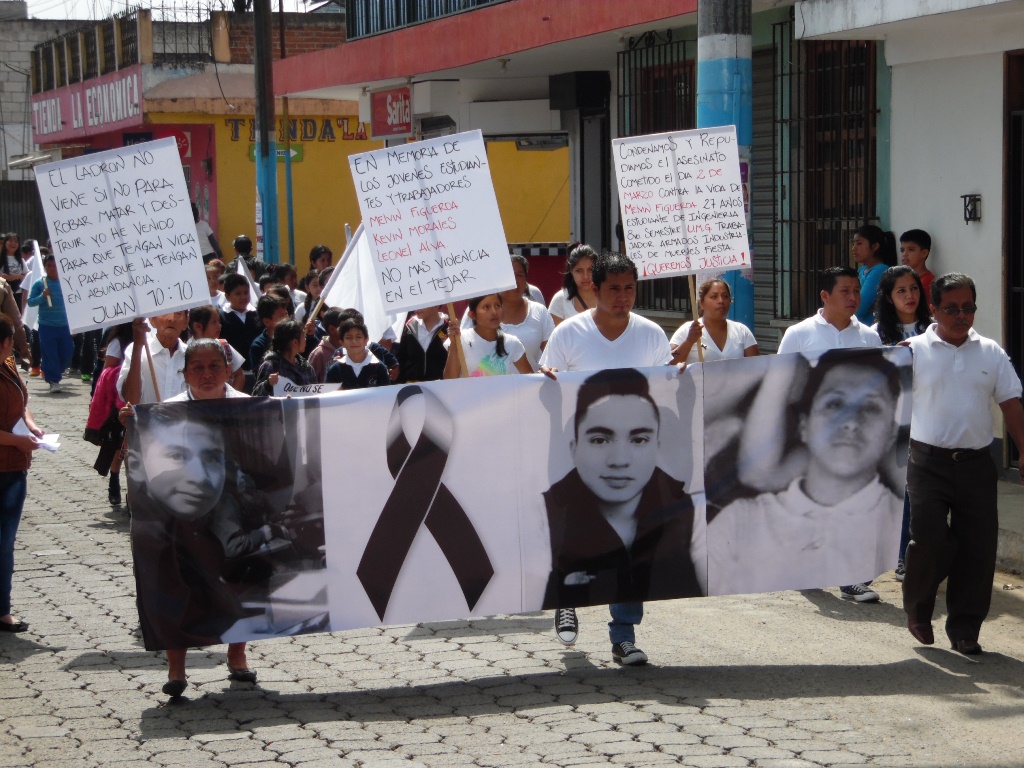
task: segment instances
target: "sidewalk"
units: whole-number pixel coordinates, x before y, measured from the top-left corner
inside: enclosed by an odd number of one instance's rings
[[[1020,575],[1024,570],[1024,486],[1008,481],[999,481],[999,506],[1000,528],[997,556],[997,566],[1001,569]]]

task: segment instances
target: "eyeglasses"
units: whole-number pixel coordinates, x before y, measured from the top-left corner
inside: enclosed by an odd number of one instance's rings
[[[954,317],[962,313],[966,315],[974,315],[978,308],[976,305],[968,305],[961,307],[938,307],[937,309],[949,316]]]

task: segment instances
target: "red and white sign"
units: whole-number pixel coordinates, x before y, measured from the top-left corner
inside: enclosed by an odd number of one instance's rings
[[[412,89],[408,86],[394,88],[370,93],[371,111],[371,134],[374,139],[383,138],[398,138],[411,136],[413,132],[412,109],[411,101]]]
[[[143,124],[141,64],[67,87],[34,95],[32,101],[33,141],[38,144],[46,144],[105,133],[109,131],[139,126]]]

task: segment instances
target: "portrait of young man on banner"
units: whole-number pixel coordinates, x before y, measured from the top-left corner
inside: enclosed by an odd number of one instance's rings
[[[268,399],[259,401],[198,401],[138,406],[129,438],[128,480],[132,511],[132,539],[141,627],[147,649],[178,648],[322,630],[328,626],[320,458],[308,446],[319,445],[319,409],[302,401]]]
[[[738,366],[739,361],[725,361],[704,367],[706,434],[717,444],[706,444],[705,476],[708,499],[708,546],[709,594],[737,594],[813,588],[865,582],[894,567],[898,555],[909,435],[910,355],[904,348],[832,350],[812,361],[799,354],[775,356],[756,366]]]
[[[558,608],[697,596],[704,594],[692,558],[695,521],[694,503],[681,481],[659,467],[663,415],[651,394],[647,375],[629,368],[603,370],[584,379],[577,392],[570,447],[574,468],[543,493],[551,546],[551,571],[546,588],[543,608]]]

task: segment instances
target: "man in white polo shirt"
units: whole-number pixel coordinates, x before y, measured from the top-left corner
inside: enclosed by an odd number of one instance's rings
[[[860,281],[856,271],[851,267],[830,267],[819,273],[819,286],[822,308],[814,315],[788,328],[785,333],[778,349],[779,354],[797,352],[814,355],[834,349],[871,348],[883,346],[877,333],[857,319],[856,315],[860,302]],[[841,586],[841,598],[858,602],[877,602],[880,596],[871,589],[869,583]]]
[[[860,282],[856,272],[852,267],[830,267],[819,273],[819,287],[822,306],[814,315],[788,328],[785,333],[778,349],[779,354],[795,352],[810,353],[820,353],[833,349],[839,349],[882,346],[878,334],[855,318],[860,301]]]
[[[1019,449],[1024,447],[1024,409],[1021,404],[1022,385],[1004,350],[997,343],[978,334],[972,327],[977,306],[975,282],[966,275],[951,272],[936,279],[931,288],[931,312],[936,322],[924,333],[905,343],[915,352],[910,457],[907,476],[911,507],[911,539],[907,553],[903,596],[909,631],[920,643],[933,644],[934,637],[931,623],[938,587],[946,578],[946,633],[954,650],[967,655],[981,654],[978,636],[990,606],[998,533],[997,500],[997,470],[990,451],[993,435],[992,401],[999,405],[1007,430]],[[1018,466],[1024,484],[1024,460]]]
[[[637,268],[629,258],[617,253],[603,253],[593,266],[592,280],[596,299],[596,307],[566,320],[555,328],[541,357],[541,372],[553,377],[556,371],[594,371],[612,368],[642,368],[668,364],[672,358],[668,337],[661,327],[649,320],[631,312],[636,296]],[[635,625],[643,619],[643,602],[610,604],[611,621],[609,627],[613,658],[619,664],[634,666],[645,664],[649,657],[635,645]],[[563,608],[555,611],[555,632],[562,644],[573,645],[578,634],[578,622],[574,608]]]

